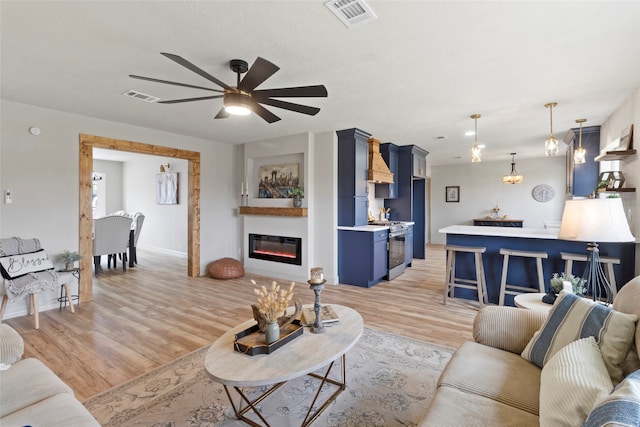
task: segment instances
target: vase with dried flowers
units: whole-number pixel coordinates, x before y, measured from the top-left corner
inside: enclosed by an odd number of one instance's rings
[[[252,304],[252,308],[254,317],[258,323],[259,330],[265,333],[265,340],[268,345],[278,340],[280,336],[280,327],[294,320],[298,315],[301,309],[301,303],[296,303],[296,311],[290,316],[286,316],[286,310],[290,303],[293,297],[293,290],[296,284],[292,281],[288,289],[281,289],[277,282],[273,281],[269,289],[264,285],[259,288],[254,289],[254,293],[258,296],[257,304]],[[255,281],[251,280],[251,284],[258,285]]]

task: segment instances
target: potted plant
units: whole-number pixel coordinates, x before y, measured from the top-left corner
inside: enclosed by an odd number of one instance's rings
[[[577,295],[584,296],[586,292],[586,280],[564,272],[559,275],[558,273],[554,273],[550,281],[549,293],[545,297],[547,301],[543,298],[543,302],[553,303],[556,297],[563,289],[563,282],[568,280],[572,285],[572,292]]]
[[[82,258],[78,252],[66,250],[58,257],[58,261],[64,263],[65,267],[63,268],[66,270],[70,270],[74,268],[74,263]]]
[[[304,197],[304,190],[303,188],[298,186],[289,191],[289,197],[294,199],[293,200],[293,206],[296,207],[301,207],[302,203],[301,198]]]

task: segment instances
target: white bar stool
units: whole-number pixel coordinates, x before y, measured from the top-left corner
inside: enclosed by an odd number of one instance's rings
[[[545,252],[524,251],[501,248],[499,253],[504,256],[503,261],[501,283],[499,301],[499,305],[504,306],[505,294],[516,295],[527,292],[541,293],[545,292],[542,264],[542,259],[547,259],[549,255]],[[535,258],[537,274],[537,289],[530,286],[526,286],[507,284],[507,276],[510,256],[514,256],[526,258]]]
[[[454,297],[454,290],[456,287],[476,290],[480,307],[481,308],[486,304],[488,304],[488,300],[485,275],[482,257],[482,254],[486,251],[486,247],[474,247],[451,245],[445,245],[447,264],[443,304],[446,305],[447,301],[447,297]],[[475,273],[475,279],[464,279],[455,277],[455,258],[457,252],[470,253],[474,253]]]
[[[599,256],[600,263],[605,265],[605,269],[604,269],[607,280],[609,282],[613,297],[617,296],[617,285],[613,265],[621,263],[619,258],[604,256]],[[564,272],[567,274],[572,274],[572,269],[573,261],[587,262],[587,255],[561,252],[561,256],[562,260],[565,260],[565,268]]]

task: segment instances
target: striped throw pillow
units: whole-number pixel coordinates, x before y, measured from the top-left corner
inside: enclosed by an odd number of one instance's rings
[[[588,337],[573,342],[564,347],[553,356],[545,365],[541,372],[540,383],[540,395],[539,418],[541,427],[568,427],[579,426],[583,424],[597,401],[609,395],[613,386],[599,348],[594,337]]]
[[[638,370],[628,376],[616,387],[612,393],[598,402],[592,410],[583,426],[584,427],[621,426],[636,426],[640,425],[640,370]]]
[[[599,346],[607,369],[614,384],[620,382],[622,378],[621,364],[625,359],[633,342],[637,316],[615,311],[611,307],[562,291],[551,310],[547,319],[540,330],[536,332],[521,354],[526,359],[542,368],[546,362],[564,346],[578,339],[594,336]]]

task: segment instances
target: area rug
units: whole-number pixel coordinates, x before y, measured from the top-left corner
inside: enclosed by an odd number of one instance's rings
[[[438,377],[452,354],[452,349],[386,332],[365,328],[363,335],[354,348],[346,354],[346,388],[315,422],[313,426],[377,426],[415,426],[421,418],[435,390]],[[209,378],[203,366],[204,356],[208,347],[204,347],[152,371],[82,402],[103,426],[190,427],[246,426],[244,422],[237,420],[222,386]],[[289,382],[260,404],[261,411],[271,426],[282,427],[300,425],[305,416],[320,381],[307,375]],[[324,386],[320,400],[333,392],[334,388]],[[246,390],[253,397],[266,389],[262,387]]]

